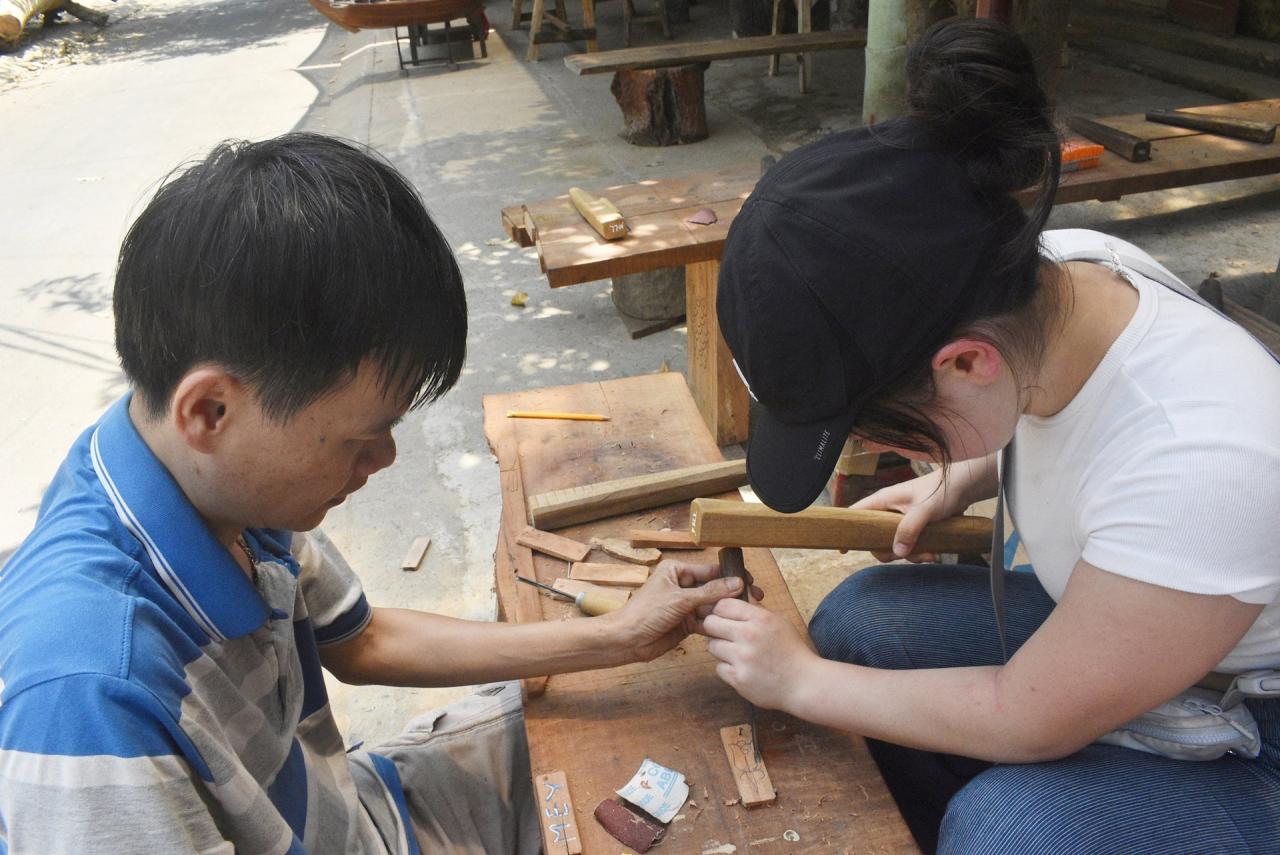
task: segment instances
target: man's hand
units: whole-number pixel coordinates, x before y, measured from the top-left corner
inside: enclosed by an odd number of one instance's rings
[[[649,661],[669,650],[697,628],[698,621],[710,613],[717,603],[727,597],[737,597],[741,592],[742,581],[737,579],[720,579],[718,565],[686,563],[665,559],[655,567],[648,581],[636,592],[622,609],[607,616],[619,625],[622,636],[621,642],[628,661]]]
[[[728,599],[718,602],[712,614],[703,620],[702,631],[709,639],[708,650],[718,661],[716,674],[745,698],[760,707],[786,710],[788,703],[796,698],[799,690],[809,682],[807,666],[820,660],[796,629],[783,618],[758,605]]]

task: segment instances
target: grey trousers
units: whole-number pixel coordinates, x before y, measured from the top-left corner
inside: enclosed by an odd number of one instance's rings
[[[404,789],[413,834],[422,853],[459,853],[463,855],[538,855],[543,847],[531,781],[519,683],[512,682],[485,686],[464,699],[412,719],[402,733],[386,743],[349,755],[354,777],[375,776],[369,752],[394,762]],[[368,800],[364,805],[379,830],[404,829],[393,804]],[[384,840],[391,852],[406,850],[394,840]],[[375,791],[359,782],[361,793]]]

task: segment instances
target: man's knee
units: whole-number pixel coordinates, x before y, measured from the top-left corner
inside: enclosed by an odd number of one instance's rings
[[[883,662],[880,651],[896,616],[903,614],[899,608],[902,597],[898,575],[900,567],[881,565],[858,571],[839,584],[820,604],[809,624],[809,632],[819,653],[823,658],[877,667],[894,667]]]

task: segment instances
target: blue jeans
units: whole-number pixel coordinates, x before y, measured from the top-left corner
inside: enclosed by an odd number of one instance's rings
[[[1178,761],[1119,747],[1093,744],[1061,760],[1018,765],[996,765],[972,759],[921,751],[868,739],[868,744],[912,832],[925,852],[966,853],[1129,855],[1154,853],[1280,853],[1280,699],[1245,701],[1258,722],[1264,742],[1262,755],[1254,761],[1229,755],[1210,762]],[[986,568],[932,565],[897,565],[869,568],[846,579],[820,605],[809,626],[812,637],[822,657],[884,669],[932,668],[998,664],[1001,660]],[[1011,655],[1043,622],[1055,605],[1031,573],[1007,573],[1006,600],[1008,642]]]

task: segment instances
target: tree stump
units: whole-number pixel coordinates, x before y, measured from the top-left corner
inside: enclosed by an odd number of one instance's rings
[[[702,140],[708,136],[704,98],[704,74],[707,63],[692,63],[666,68],[620,70],[615,73],[611,90],[623,113],[624,129],[621,136],[630,143],[643,146],[664,146],[690,143]]]

